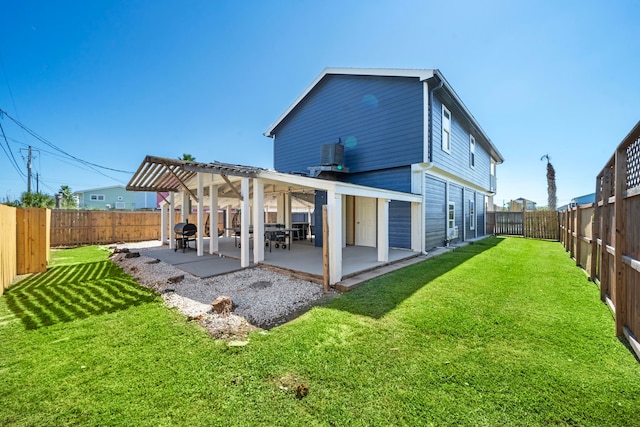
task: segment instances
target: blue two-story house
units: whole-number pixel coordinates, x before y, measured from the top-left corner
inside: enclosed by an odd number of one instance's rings
[[[423,201],[419,205],[393,199],[389,204],[388,240],[391,247],[427,250],[453,242],[473,239],[485,235],[485,206],[493,206],[493,196],[496,191],[496,165],[503,162],[503,157],[449,84],[438,70],[326,68],[264,133],[274,142],[274,168],[279,172],[299,174],[390,190],[422,195]],[[345,244],[375,246],[377,209],[376,199],[345,196],[343,207]],[[325,203],[326,192],[315,191],[316,215],[320,214],[319,206]],[[316,244],[321,245],[321,239],[317,237]]]

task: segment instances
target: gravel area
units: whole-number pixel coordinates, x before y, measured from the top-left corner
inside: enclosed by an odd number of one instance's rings
[[[337,292],[333,290],[325,294],[320,285],[259,267],[250,268],[228,274],[205,279],[199,278],[168,264],[143,255],[146,248],[143,244],[131,245],[127,244],[126,248],[133,252],[140,252],[140,257],[126,258],[125,253],[115,253],[111,259],[133,276],[142,285],[153,289],[160,293],[168,306],[175,307],[187,316],[197,319],[215,338],[240,339],[255,328],[268,328],[284,323],[310,307],[321,302],[336,296]],[[231,297],[233,304],[233,312],[226,317],[212,312],[211,302],[222,295]],[[184,276],[175,283],[171,283],[168,279]]]

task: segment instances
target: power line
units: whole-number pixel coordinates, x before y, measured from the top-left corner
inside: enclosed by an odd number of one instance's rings
[[[0,131],[6,144],[7,148],[10,151],[5,150],[4,146],[0,144],[7,157],[12,165],[16,170],[24,183],[24,177],[25,175],[20,168],[14,156],[6,136],[4,129],[0,122]],[[1,109],[0,114],[1,116]]]
[[[79,158],[63,150],[36,133],[20,122],[7,113],[7,112],[0,109],[0,113],[2,113],[10,119],[17,125],[35,138],[48,146],[72,159],[88,166],[102,169],[120,173],[132,174],[135,172],[121,170],[100,165]],[[95,171],[104,175],[104,174],[94,169]],[[113,179],[111,176],[105,175],[106,176]]]

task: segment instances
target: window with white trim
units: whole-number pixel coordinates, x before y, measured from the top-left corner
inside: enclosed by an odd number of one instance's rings
[[[451,153],[451,114],[449,110],[443,104],[442,107],[442,150],[448,153]]]
[[[125,202],[116,202],[115,204],[115,208],[118,209],[125,209]]]
[[[470,230],[475,230],[476,221],[475,202],[474,200],[470,200],[469,203],[469,222]]]
[[[105,196],[101,194],[91,194],[90,196],[90,200],[93,201],[103,201],[105,200]]]
[[[475,139],[473,135],[470,135],[470,142],[469,146],[470,154],[470,166],[471,168],[475,168],[475,149],[476,143]]]
[[[455,202],[449,202],[448,205],[448,219],[447,226],[449,233],[447,234],[450,234],[455,228]]]

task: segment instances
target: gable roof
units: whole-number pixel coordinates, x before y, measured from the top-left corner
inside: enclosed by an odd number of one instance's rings
[[[504,160],[501,154],[493,144],[490,139],[453,89],[438,69],[400,69],[378,68],[343,68],[327,67],[320,74],[294,101],[263,134],[268,137],[275,137],[274,131],[296,108],[313,90],[326,76],[331,75],[367,76],[390,77],[401,77],[416,78],[420,81],[434,80],[433,87],[442,87],[457,106],[460,111],[473,129],[479,133],[484,141],[491,155],[498,163],[502,163]]]

